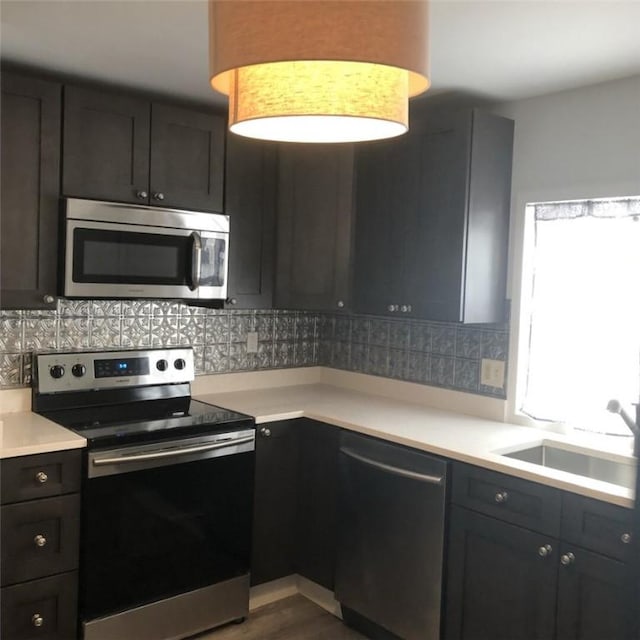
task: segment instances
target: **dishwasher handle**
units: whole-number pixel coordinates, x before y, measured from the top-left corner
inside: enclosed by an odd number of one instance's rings
[[[341,447],[340,452],[347,456],[367,465],[374,467],[388,473],[422,482],[429,484],[442,485],[444,481],[444,477],[424,474],[406,469],[400,468],[365,457],[348,448]]]

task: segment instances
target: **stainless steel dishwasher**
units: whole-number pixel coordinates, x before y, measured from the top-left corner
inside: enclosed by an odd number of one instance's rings
[[[417,451],[364,436],[344,432],[341,436],[339,459],[340,487],[340,523],[335,594],[341,604],[344,621],[373,638],[401,638],[405,640],[437,640],[440,636],[441,592],[443,565],[445,498],[447,462]]]

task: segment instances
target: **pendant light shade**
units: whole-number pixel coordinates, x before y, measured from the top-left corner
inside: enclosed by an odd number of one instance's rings
[[[428,31],[428,2],[415,0],[293,0],[289,1],[249,0],[210,0],[210,62],[212,87],[229,96],[229,126],[231,131],[249,137],[292,142],[344,142],[386,138],[402,134],[408,129],[408,98],[429,88],[427,39]]]

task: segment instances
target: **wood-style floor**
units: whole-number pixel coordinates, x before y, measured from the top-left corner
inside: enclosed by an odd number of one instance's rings
[[[193,640],[363,640],[364,636],[345,626],[341,621],[301,595],[295,595],[262,607],[253,611],[244,623],[228,625],[217,630],[196,636]]]

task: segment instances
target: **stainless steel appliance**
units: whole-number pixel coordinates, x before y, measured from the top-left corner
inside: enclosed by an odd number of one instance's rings
[[[87,438],[82,493],[80,584],[80,621],[84,640],[165,640],[186,637],[248,614],[250,549],[254,471],[254,421],[249,417],[191,399],[189,386],[194,374],[192,349],[175,348],[112,352],[36,354],[33,410]]]
[[[441,593],[443,562],[446,475],[447,463],[440,459],[403,447],[352,433],[342,433],[339,457],[340,489],[340,529],[335,591],[346,623],[375,638],[400,638],[404,640],[436,640],[440,637]]]
[[[229,242],[229,220],[227,215],[167,209],[145,206],[76,199],[67,199],[65,203],[64,236],[64,278],[61,294],[68,297],[93,298],[164,298],[207,300],[226,298]]]

